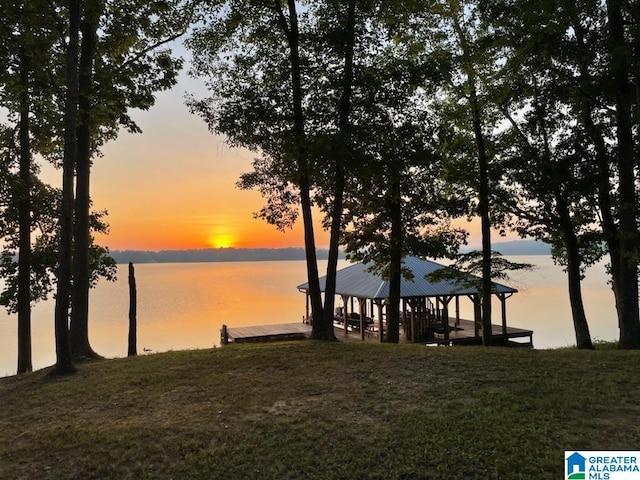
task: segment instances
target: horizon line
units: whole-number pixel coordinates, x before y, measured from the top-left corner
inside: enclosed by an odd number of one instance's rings
[[[247,247],[239,247],[232,246],[228,247],[198,247],[176,248],[172,248],[150,249],[130,247],[124,248],[110,249],[110,253],[119,252],[146,252],[150,253],[171,252],[209,251],[257,250],[304,250],[305,246],[291,246],[271,247],[267,246]],[[514,240],[509,240],[492,242],[492,245],[508,244],[524,242],[532,242],[547,245],[544,241],[533,239],[518,239]],[[481,243],[472,243],[461,246],[461,249],[467,249],[472,248],[477,249],[481,248]],[[323,245],[316,246],[316,250],[328,250],[330,246]],[[344,251],[341,245],[340,250]]]

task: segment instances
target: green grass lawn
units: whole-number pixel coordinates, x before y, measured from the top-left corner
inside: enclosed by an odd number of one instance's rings
[[[235,345],[217,349],[167,353],[80,365],[77,375],[53,378],[44,371],[0,380],[0,479],[9,479],[528,479],[563,478],[564,450],[636,450],[640,448],[640,353],[605,349],[595,351],[559,350],[546,351],[472,347],[434,347],[303,341],[277,344]]]

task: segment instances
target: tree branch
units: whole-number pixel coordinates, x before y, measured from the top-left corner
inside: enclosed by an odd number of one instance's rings
[[[291,35],[291,30],[287,20],[282,9],[278,0],[274,0],[274,2],[272,5],[273,9],[278,16],[278,20],[284,32],[289,40]]]
[[[57,13],[55,4],[54,4],[53,0],[48,0],[47,2],[49,6],[53,19],[57,27],[57,31],[60,37],[60,39],[63,45],[65,44],[66,32],[65,24],[62,18]]]
[[[185,34],[186,30],[161,40],[154,44],[138,52],[134,52],[134,56],[133,56],[126,61],[121,64],[117,71],[122,72],[125,68],[145,55],[161,46],[176,40]]]

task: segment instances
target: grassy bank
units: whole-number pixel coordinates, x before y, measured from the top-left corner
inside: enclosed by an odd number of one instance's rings
[[[231,346],[220,349],[170,353],[81,365],[77,375],[53,379],[42,372],[0,380],[0,479],[248,479],[539,479],[562,478],[564,449],[636,450],[640,444],[640,352],[605,350],[586,352],[572,350],[538,351],[520,349],[432,348],[409,345],[322,344],[309,341],[267,345]]]

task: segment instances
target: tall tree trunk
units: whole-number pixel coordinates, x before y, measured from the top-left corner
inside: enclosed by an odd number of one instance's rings
[[[335,179],[331,217],[330,239],[323,312],[323,324],[325,331],[325,338],[330,339],[335,339],[333,328],[333,317],[334,313],[337,266],[340,236],[342,229],[342,223],[345,181],[345,172],[342,164],[344,160],[341,156],[335,159]],[[339,110],[339,129],[341,136],[341,148],[338,154],[350,156],[352,148],[349,127],[349,117],[351,110],[351,103],[353,76],[353,61],[355,41],[355,20],[356,0],[350,0],[348,4],[344,66],[343,86]]]
[[[309,287],[309,294],[312,312],[312,338],[321,339],[325,339],[325,329],[322,322],[323,314],[323,310],[321,293],[317,263],[317,257],[315,243],[310,194],[310,183],[308,175],[303,175],[300,180],[301,209],[303,216],[304,235],[307,275]]]
[[[555,195],[556,203],[556,207],[561,224],[567,256],[567,274],[569,295],[575,334],[576,334],[576,344],[578,349],[594,349],[585,312],[581,289],[581,257],[578,242],[569,212],[569,208],[566,201],[559,191]]]
[[[30,111],[29,90],[29,59],[23,47],[20,53],[20,82],[21,86],[20,103],[20,119],[19,134],[20,150],[19,173],[19,239],[17,307],[18,311],[18,351],[17,370],[18,374],[32,371],[31,326],[31,303],[30,284],[31,262],[31,170],[30,127],[29,115]]]
[[[623,281],[622,270],[623,256],[619,240],[620,234],[619,226],[615,222],[613,201],[611,197],[612,185],[609,158],[602,133],[592,122],[590,109],[584,113],[587,134],[595,144],[595,155],[597,170],[597,198],[601,221],[601,226],[606,246],[609,254],[611,282],[615,303],[619,326],[623,323],[624,307],[624,293],[625,289]]]
[[[324,338],[324,333],[321,290],[320,290],[313,222],[311,195],[311,180],[309,176],[308,161],[305,143],[305,137],[304,118],[302,106],[303,100],[301,66],[300,62],[298,17],[295,0],[288,0],[288,20],[283,11],[279,1],[274,0],[273,6],[278,15],[280,24],[288,42],[291,71],[292,91],[292,105],[294,117],[294,127],[293,132],[295,137],[298,173],[298,183],[303,220],[305,251],[309,291],[312,313],[312,338]]]
[[[479,211],[481,219],[482,251],[482,335],[483,345],[488,346],[492,344],[492,329],[491,324],[492,316],[491,305],[492,291],[491,268],[492,257],[491,246],[491,226],[489,212],[489,184],[488,163],[481,123],[481,114],[474,85],[471,85],[471,106],[473,113],[473,129],[478,153],[479,173]]]
[[[91,136],[90,118],[93,65],[96,43],[96,33],[101,12],[97,7],[99,2],[91,2],[91,9],[87,8],[84,20],[81,25],[82,42],[79,67],[79,95],[77,141],[75,214],[73,252],[73,273],[72,302],[70,330],[71,346],[74,359],[100,357],[91,347],[88,334],[88,314],[90,281],[89,254],[90,234],[89,230],[90,196]]]
[[[391,181],[390,185],[389,214],[391,221],[390,246],[389,281],[389,301],[387,315],[387,327],[388,331],[385,341],[389,343],[399,343],[402,267],[403,233],[401,189],[400,180],[397,176],[401,174],[402,170],[401,165],[402,159],[398,158],[394,158],[391,162],[390,167],[390,175]]]
[[[631,109],[633,99],[630,81],[629,49],[624,37],[624,28],[622,14],[622,2],[618,0],[606,0],[609,27],[610,47],[610,70],[615,83],[614,96],[616,107],[617,160],[619,176],[619,230],[618,234],[619,252],[619,282],[617,286],[619,292],[616,296],[620,331],[619,346],[625,349],[640,349],[640,312],[638,302],[638,271],[637,248],[638,236],[636,194],[635,161],[633,138],[633,129]]]
[[[568,289],[577,347],[581,349],[594,349],[591,339],[582,296],[581,285],[582,276],[581,271],[582,261],[577,237],[570,211],[570,206],[563,192],[561,184],[572,181],[570,176],[553,186],[553,192],[556,214],[559,219],[561,233],[566,251]],[[534,102],[538,124],[542,133],[544,150],[544,161],[541,165],[545,165],[552,170],[554,164],[547,124],[548,113],[540,101],[537,85],[534,86],[535,98]]]
[[[488,158],[482,128],[481,108],[478,100],[476,82],[477,77],[472,59],[472,51],[460,23],[462,11],[457,0],[451,0],[451,16],[454,28],[462,49],[463,59],[463,70],[467,77],[466,83],[468,89],[474,135],[478,157],[479,175],[479,212],[481,219],[482,251],[482,335],[483,345],[488,346],[492,344],[491,316],[491,301],[492,293],[491,266],[492,256],[491,251],[489,189]]]
[[[612,288],[614,295],[619,325],[621,321],[620,315],[622,311],[618,306],[622,301],[623,288],[621,283],[620,270],[621,259],[620,246],[618,241],[619,233],[614,214],[614,202],[611,196],[612,187],[611,180],[610,158],[601,128],[594,123],[592,116],[596,108],[590,95],[584,95],[582,101],[579,105],[580,115],[586,134],[593,143],[594,147],[594,157],[596,168],[596,181],[597,203],[600,214],[600,223],[610,260],[611,267],[610,271]],[[584,91],[589,92],[595,88],[590,71],[590,65],[585,61],[580,64],[580,70],[581,86]],[[588,48],[585,41],[585,31],[577,17],[574,23],[574,27],[578,44],[585,52]]]
[[[337,271],[337,265],[339,250],[339,244],[342,227],[343,201],[345,178],[344,169],[339,165],[340,159],[336,159],[335,186],[331,217],[330,238],[326,276],[322,326],[323,332],[322,337],[329,340],[336,339],[335,335],[333,325]]]
[[[76,153],[76,138],[78,107],[78,54],[79,38],[80,0],[69,0],[69,38],[67,48],[66,82],[67,86],[64,119],[65,128],[64,143],[62,199],[62,209],[60,215],[60,236],[58,258],[56,303],[55,307],[56,373],[71,373],[75,371],[71,351],[68,322],[71,285],[73,217],[73,194],[74,172]]]

